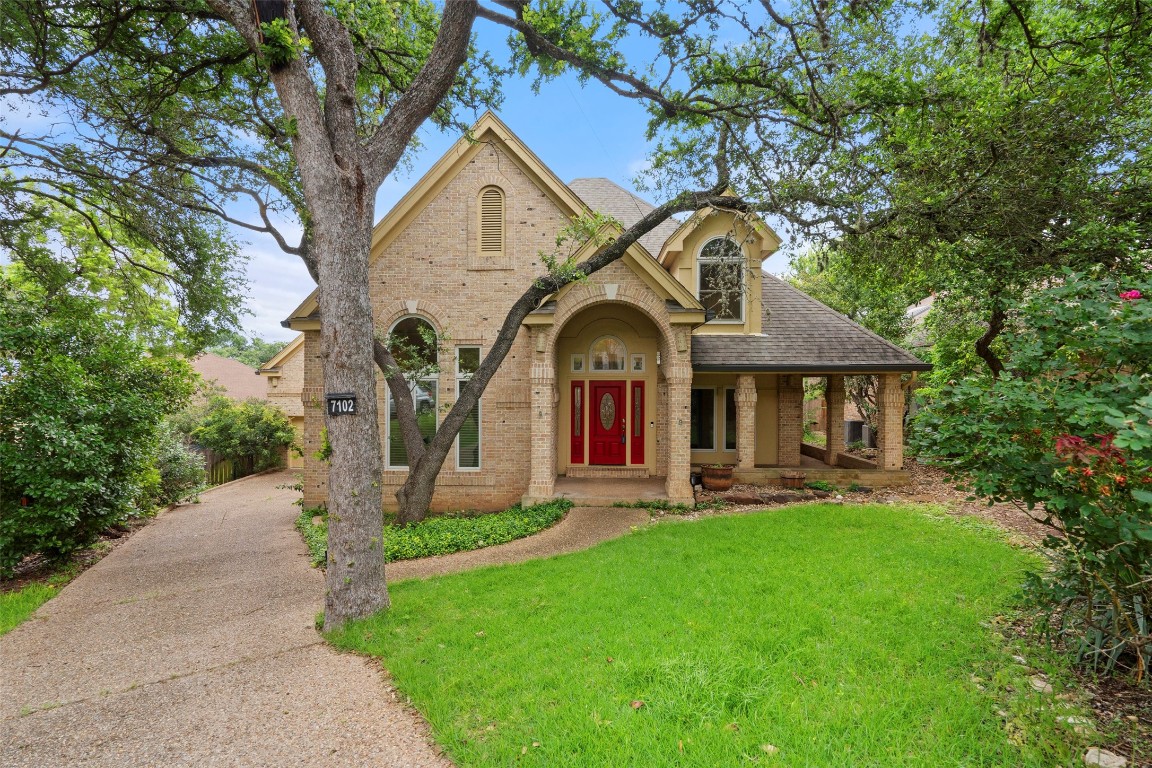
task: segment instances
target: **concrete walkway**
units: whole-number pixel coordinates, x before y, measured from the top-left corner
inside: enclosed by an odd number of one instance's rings
[[[0,766],[31,766],[451,766],[430,746],[422,719],[403,708],[379,671],[369,660],[332,651],[314,630],[314,616],[322,607],[323,574],[309,567],[304,545],[294,528],[296,492],[276,486],[293,482],[290,472],[256,476],[203,494],[201,505],[184,505],[163,515],[74,581],[27,622],[0,639]],[[580,508],[555,527],[536,536],[480,551],[389,565],[388,580],[422,577],[577,550],[622,534],[649,519],[644,510]]]

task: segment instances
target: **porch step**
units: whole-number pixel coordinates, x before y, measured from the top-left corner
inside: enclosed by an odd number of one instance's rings
[[[598,466],[569,466],[566,476],[573,478],[620,479],[629,478],[648,478],[650,474],[648,468],[638,467]]]

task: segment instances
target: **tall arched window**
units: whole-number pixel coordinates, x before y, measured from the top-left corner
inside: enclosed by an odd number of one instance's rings
[[[436,365],[437,361],[437,339],[434,328],[426,319],[416,316],[400,318],[392,327],[388,335],[389,349],[407,379],[420,431],[426,443],[435,434],[437,421],[438,385]],[[409,463],[407,451],[401,431],[396,401],[389,387],[388,402],[388,419],[386,429],[386,466],[396,468],[407,467]]]
[[[498,186],[487,186],[481,190],[479,198],[479,255],[484,259],[498,260],[503,258],[505,247],[505,194]]]
[[[699,299],[706,309],[715,313],[715,318],[722,321],[742,322],[744,318],[745,288],[745,259],[740,245],[728,237],[710,239],[702,248],[698,259]]]

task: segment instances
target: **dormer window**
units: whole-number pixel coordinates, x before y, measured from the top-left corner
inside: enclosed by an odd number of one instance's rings
[[[739,244],[728,238],[715,238],[706,243],[700,252],[698,260],[698,296],[705,309],[714,313],[716,320],[730,322],[744,322],[745,266],[744,254]]]
[[[481,190],[479,198],[479,254],[482,260],[498,261],[502,259],[505,251],[505,193],[497,186],[487,186]]]

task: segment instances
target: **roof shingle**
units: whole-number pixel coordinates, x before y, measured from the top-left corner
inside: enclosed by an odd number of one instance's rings
[[[692,364],[696,371],[765,371],[834,373],[929,370],[932,366],[810,297],[779,278],[765,274],[761,282],[764,312],[762,335],[699,335],[692,338]]]
[[[577,178],[568,183],[568,187],[592,210],[609,215],[618,220],[625,228],[630,227],[654,209],[653,205],[626,190],[607,178]],[[667,219],[648,233],[639,239],[640,244],[654,257],[658,258],[667,240],[678,230],[681,223],[673,219]]]

